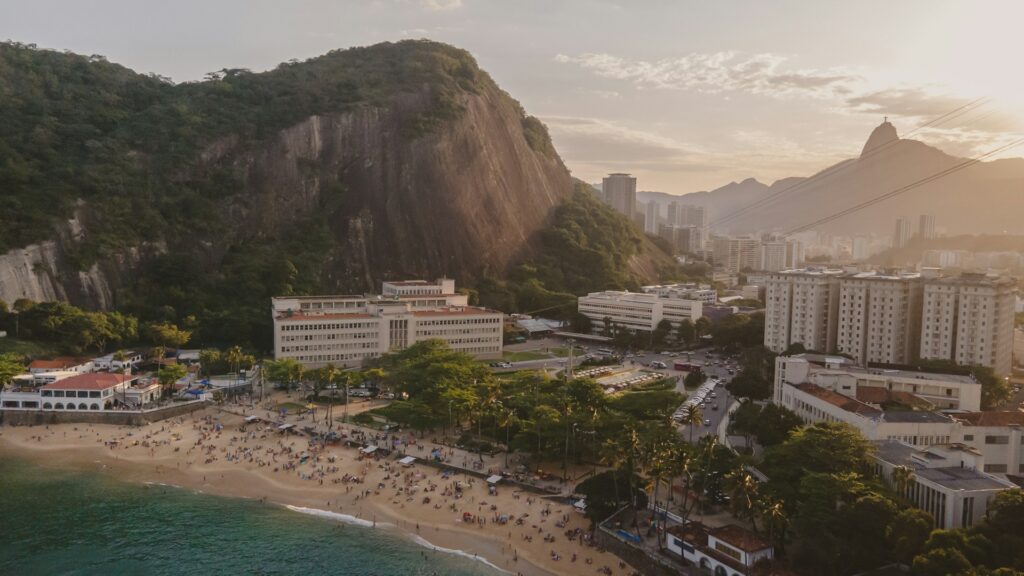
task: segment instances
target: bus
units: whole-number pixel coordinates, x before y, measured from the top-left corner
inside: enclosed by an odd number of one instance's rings
[[[678,371],[693,372],[700,372],[702,369],[702,365],[691,362],[686,361],[682,361],[676,360],[673,364],[674,369]]]

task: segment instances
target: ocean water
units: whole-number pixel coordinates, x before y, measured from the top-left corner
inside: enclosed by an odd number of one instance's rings
[[[111,576],[210,575],[313,576],[317,575],[398,576],[414,575],[497,576],[504,573],[456,553],[429,549],[394,531],[345,523],[310,510],[285,508],[244,500],[211,496],[173,487],[131,485],[97,474],[46,469],[25,461],[0,458],[0,574],[21,576],[96,575]]]

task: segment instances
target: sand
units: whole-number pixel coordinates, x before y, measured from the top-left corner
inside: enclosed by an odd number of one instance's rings
[[[138,427],[78,424],[0,428],[0,449],[45,465],[101,472],[129,482],[167,484],[223,496],[255,499],[306,513],[403,532],[420,543],[472,556],[510,573],[528,575],[631,574],[635,571],[615,556],[590,545],[587,530],[589,522],[570,507],[506,485],[497,487],[497,495],[489,495],[486,481],[466,475],[443,477],[441,471],[425,465],[401,466],[395,455],[385,458],[360,457],[359,451],[340,444],[312,451],[305,436],[280,434],[271,424],[245,424],[243,417],[219,408],[209,408],[194,414]],[[372,432],[346,425],[340,427],[342,433]],[[501,514],[511,517],[507,524],[498,521]]]

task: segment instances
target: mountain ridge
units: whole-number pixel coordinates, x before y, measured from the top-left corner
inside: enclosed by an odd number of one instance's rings
[[[843,160],[808,177],[786,177],[766,185],[754,179],[731,183],[716,189],[679,195],[645,192],[637,194],[642,201],[652,199],[664,205],[672,201],[708,206],[710,223],[729,217],[714,228],[721,233],[745,233],[765,231],[788,231],[948,169],[964,160],[917,140],[899,138],[894,126],[887,120],[874,129],[866,141],[860,157]],[[875,205],[818,227],[821,231],[844,234],[868,233],[891,234],[897,216],[915,217],[923,212],[936,214],[938,225],[951,233],[983,233],[994,229],[1017,233],[1024,233],[1024,223],[1012,215],[1024,209],[1024,158],[1008,158],[979,163]],[[757,209],[738,214],[741,209],[763,200]],[[1003,207],[986,211],[986,205]]]

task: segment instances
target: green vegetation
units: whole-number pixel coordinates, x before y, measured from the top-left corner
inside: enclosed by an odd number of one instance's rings
[[[91,312],[60,302],[35,303],[28,300],[17,300],[12,310],[6,311],[6,305],[0,308],[0,328],[11,334],[19,334],[23,344],[11,347],[21,349],[23,354],[30,355],[38,351],[47,351],[51,348],[56,348],[63,352],[74,354],[89,352],[105,352],[108,348],[138,341],[138,324],[134,317],[117,312]],[[36,342],[41,344],[30,344],[25,341]]]
[[[545,315],[581,322],[575,313],[576,296],[592,291],[611,289],[640,289],[629,267],[629,260],[646,249],[658,250],[652,245],[644,243],[644,236],[632,223],[596,198],[584,183],[578,183],[573,193],[554,213],[551,225],[541,234],[539,249],[511,274],[509,280],[485,279],[477,284],[476,293],[481,304],[506,311],[527,312],[545,310]],[[581,331],[589,326],[575,326]]]
[[[93,216],[103,221],[79,255],[84,266],[108,251],[190,230],[214,232],[218,226],[216,202],[240,190],[240,174],[228,164],[201,165],[200,150],[229,136],[242,150],[307,117],[387,104],[396,94],[427,92],[432,103],[406,126],[410,138],[425,134],[462,113],[458,94],[477,91],[488,79],[467,52],[429,41],[409,41],[333,52],[306,61],[285,63],[266,73],[255,74],[243,69],[227,69],[207,75],[206,81],[174,85],[163,77],[139,74],[97,56],[78,56],[16,43],[0,43],[0,114],[5,120],[0,129],[0,185],[7,203],[0,224],[0,252],[49,237],[53,221],[70,216],[79,199],[97,208]],[[525,117],[523,122],[530,125],[531,145],[543,147],[546,133]]]
[[[0,387],[10,383],[13,377],[25,372],[26,368],[24,361],[24,356],[13,353],[2,353],[0,356]]]

